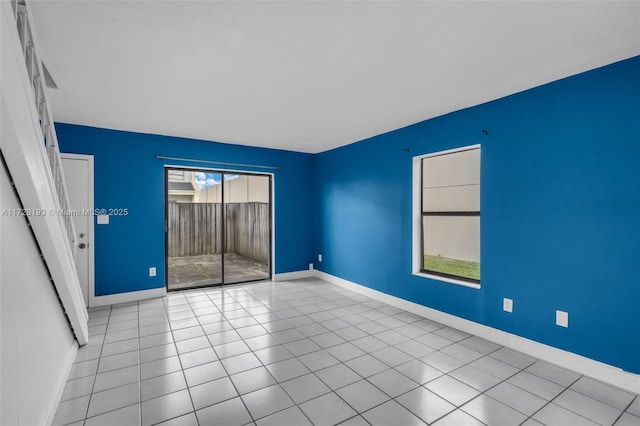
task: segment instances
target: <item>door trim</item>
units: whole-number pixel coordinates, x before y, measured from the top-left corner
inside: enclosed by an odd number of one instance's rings
[[[95,295],[95,252],[94,248],[95,240],[95,219],[93,214],[91,214],[92,220],[89,221],[89,225],[88,251],[88,278],[87,289],[88,293],[87,307],[91,307],[98,306],[99,304]],[[88,171],[87,175],[88,191],[87,197],[88,203],[88,207],[93,213],[94,207],[94,156],[83,154],[61,153],[61,159],[80,160],[88,161]]]

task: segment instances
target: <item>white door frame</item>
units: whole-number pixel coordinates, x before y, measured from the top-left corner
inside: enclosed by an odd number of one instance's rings
[[[87,198],[88,202],[88,207],[91,211],[91,220],[88,221],[88,237],[87,241],[88,273],[88,281],[87,286],[88,296],[87,307],[97,306],[95,293],[94,246],[95,219],[93,214],[94,208],[94,155],[61,153],[62,159],[80,160],[84,160],[88,162],[87,184],[88,190]],[[78,214],[90,214],[87,212],[81,212]]]

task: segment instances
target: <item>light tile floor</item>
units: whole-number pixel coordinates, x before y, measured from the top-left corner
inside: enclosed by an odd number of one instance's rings
[[[352,292],[317,279],[275,283],[265,282],[171,293],[168,297],[90,310],[90,344],[79,350],[54,421],[55,425],[293,425],[374,425],[393,426],[421,424],[450,425],[640,425],[640,400],[638,396]]]

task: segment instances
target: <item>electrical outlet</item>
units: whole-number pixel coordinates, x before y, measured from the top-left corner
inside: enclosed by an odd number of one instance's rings
[[[503,310],[507,312],[512,313],[513,311],[513,301],[512,299],[504,298],[503,301]]]
[[[149,270],[149,276],[152,277],[156,276],[156,267],[150,267]]]
[[[556,325],[563,327],[568,327],[568,313],[564,311],[562,311],[556,310]]]
[[[318,261],[321,262],[322,262],[322,254],[318,254]]]
[[[314,265],[313,263],[309,263],[309,270],[313,270],[314,269]]]

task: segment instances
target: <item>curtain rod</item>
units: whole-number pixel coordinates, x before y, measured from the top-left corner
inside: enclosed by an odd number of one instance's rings
[[[203,163],[221,165],[228,166],[245,167],[266,169],[275,170],[280,170],[282,167],[274,166],[270,166],[249,164],[222,162],[206,160],[195,159],[176,157],[165,156],[159,155],[155,155],[156,160],[157,159],[183,161]]]

